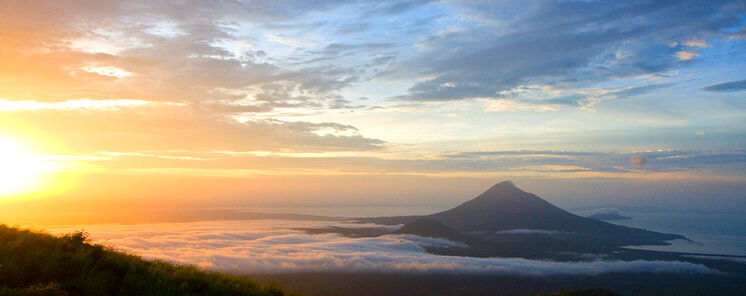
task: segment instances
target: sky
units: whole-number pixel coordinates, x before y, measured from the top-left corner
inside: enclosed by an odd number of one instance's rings
[[[65,211],[94,212],[153,208],[273,206],[451,206],[472,197],[501,180],[513,180],[520,187],[564,207],[620,205],[681,210],[746,212],[746,3],[739,1],[156,1],[0,1],[0,189],[0,201],[7,214],[45,216]]]

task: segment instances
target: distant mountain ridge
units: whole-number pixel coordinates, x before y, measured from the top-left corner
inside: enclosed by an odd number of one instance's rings
[[[480,239],[498,240],[497,232],[514,229],[530,229],[556,231],[573,234],[569,239],[574,243],[601,246],[616,246],[650,244],[668,244],[664,241],[676,239],[687,239],[680,235],[662,233],[612,224],[602,221],[576,215],[566,211],[550,203],[531,193],[526,192],[518,188],[511,181],[505,181],[497,184],[475,198],[449,210],[423,216],[412,216],[382,217],[358,219],[359,221],[383,224],[407,224],[419,219],[429,219],[437,221],[453,229],[472,235],[478,235]]]

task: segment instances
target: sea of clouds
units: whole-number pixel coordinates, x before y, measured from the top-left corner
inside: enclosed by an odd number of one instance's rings
[[[190,264],[209,269],[242,274],[303,272],[384,272],[407,273],[461,273],[538,275],[594,275],[613,272],[643,272],[706,273],[717,272],[702,265],[684,262],[664,261],[613,261],[563,262],[532,260],[517,258],[476,258],[433,255],[425,252],[422,246],[442,246],[459,247],[461,244],[442,239],[428,238],[411,235],[388,235],[372,238],[350,238],[335,234],[308,234],[295,228],[338,226],[346,227],[381,226],[322,221],[260,220],[233,220],[229,221],[214,221],[125,225],[113,224],[84,226],[44,227],[51,233],[57,234],[80,230],[88,232],[94,241],[150,259],[159,259],[175,263]]]

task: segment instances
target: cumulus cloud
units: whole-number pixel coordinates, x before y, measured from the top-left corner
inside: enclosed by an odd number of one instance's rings
[[[644,261],[626,261],[559,262],[531,260],[516,258],[474,258],[431,255],[423,251],[423,246],[461,247],[460,244],[441,239],[427,238],[409,235],[390,235],[372,238],[348,238],[333,234],[308,235],[292,228],[330,226],[329,222],[267,220],[247,221],[214,221],[208,222],[129,225],[102,225],[86,227],[93,240],[149,258],[155,258],[183,264],[192,264],[210,269],[241,273],[268,273],[328,271],[355,272],[457,273],[477,273],[533,275],[574,274],[593,275],[611,272],[650,272],[705,273],[716,272],[701,265],[682,262]],[[50,229],[56,233],[67,232],[78,227]]]

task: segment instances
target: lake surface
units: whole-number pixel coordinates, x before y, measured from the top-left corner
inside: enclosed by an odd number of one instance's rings
[[[746,215],[719,213],[691,213],[669,212],[643,212],[625,211],[620,214],[634,218],[630,220],[608,221],[615,224],[669,233],[681,234],[694,241],[677,240],[671,241],[672,245],[668,246],[635,246],[634,248],[665,251],[746,256]],[[575,213],[581,215],[590,214],[585,211]]]

